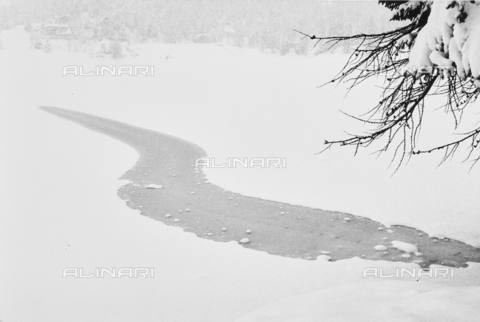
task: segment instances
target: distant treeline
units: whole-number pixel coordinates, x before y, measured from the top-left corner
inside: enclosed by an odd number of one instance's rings
[[[292,30],[295,29],[318,36],[341,35],[351,35],[357,33],[372,33],[392,28],[396,26],[389,21],[389,10],[372,1],[339,1],[265,0],[16,0],[10,7],[2,8],[1,14],[4,21],[14,25],[26,23],[44,22],[64,16],[70,17],[70,24],[73,31],[83,28],[85,23],[85,16],[94,21],[107,16],[121,27],[136,35],[139,42],[155,41],[169,43],[189,41],[201,35],[215,41],[227,41],[236,46],[258,48],[283,54],[292,51],[305,55],[315,44]],[[342,44],[341,50],[349,50],[351,45],[347,42]],[[315,53],[323,52],[325,47],[316,47]]]

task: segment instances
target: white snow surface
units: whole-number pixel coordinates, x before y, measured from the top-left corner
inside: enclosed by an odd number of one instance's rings
[[[326,55],[314,58],[262,54],[253,50],[242,51],[215,45],[147,45],[138,48],[141,57],[121,60],[117,64],[155,65],[155,77],[61,77],[62,70],[65,65],[82,65],[86,73],[98,65],[112,66],[112,60],[93,60],[86,58],[84,53],[70,54],[54,50],[50,55],[36,51],[27,51],[28,41],[23,50],[15,51],[8,47],[10,33],[4,31],[4,61],[10,65],[3,69],[7,100],[28,94],[31,106],[50,105],[86,112],[169,134],[188,140],[204,148],[217,164],[225,164],[228,158],[286,157],[286,168],[218,168],[204,169],[210,181],[226,189],[251,196],[314,207],[341,211],[371,218],[386,225],[397,224],[413,226],[434,235],[446,236],[480,246],[480,199],[476,197],[480,188],[480,166],[469,172],[471,165],[458,158],[437,168],[443,152],[416,156],[396,174],[390,164],[392,154],[386,154],[378,159],[370,154],[375,150],[362,151],[356,158],[352,149],[338,147],[323,154],[315,154],[324,149],[323,140],[345,138],[345,130],[352,132],[364,128],[358,122],[343,115],[339,109],[357,115],[374,105],[379,93],[367,84],[344,99],[345,91],[340,87],[315,88],[332,77],[345,62],[346,56]],[[440,129],[453,128],[453,120],[447,117]],[[424,134],[433,122],[425,117],[423,130]],[[431,137],[440,138],[445,129]],[[442,117],[442,111],[431,112]]]
[[[432,158],[413,163],[393,177],[386,168],[387,159],[376,160],[369,156],[352,157],[342,149],[315,157],[323,137],[341,134],[344,123],[336,111],[347,104],[369,104],[371,95],[354,96],[354,100],[342,101],[343,92],[315,90],[315,86],[337,69],[341,60],[331,56],[316,58],[280,57],[213,46],[144,46],[142,55],[156,62],[156,78],[61,77],[62,66],[80,64],[87,67],[111,61],[93,61],[80,54],[53,51],[50,55],[28,49],[28,35],[18,28],[1,34],[4,49],[0,51],[0,81],[3,116],[0,120],[0,148],[2,152],[0,179],[0,258],[0,319],[5,322],[42,321],[143,321],[221,322],[236,321],[399,321],[449,320],[472,321],[479,316],[480,288],[480,264],[455,271],[455,278],[411,280],[362,278],[362,270],[368,267],[417,267],[413,264],[367,261],[356,258],[336,262],[289,259],[243,248],[235,242],[216,243],[139,215],[117,197],[118,177],[135,164],[138,155],[132,149],[119,142],[38,110],[37,105],[53,105],[103,116],[184,138],[200,145],[212,156],[284,156],[289,158],[287,169],[213,169],[207,172],[210,180],[232,190],[255,196],[335,210],[348,210],[387,223],[407,224],[471,242],[479,242],[479,202],[475,192],[479,190],[478,170],[467,173],[468,168],[454,163],[434,170]],[[106,278],[80,279],[62,278],[63,269],[77,266],[88,272],[98,267],[153,267],[156,275],[153,279]],[[161,61],[168,54],[175,58]]]

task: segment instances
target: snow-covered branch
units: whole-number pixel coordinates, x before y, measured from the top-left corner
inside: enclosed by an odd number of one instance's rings
[[[388,32],[368,35],[362,34],[345,37],[321,37],[305,35],[320,43],[335,45],[343,41],[354,39],[358,41],[358,45],[339,74],[330,83],[340,82],[351,83],[349,90],[371,77],[381,74],[387,75],[381,99],[377,105],[368,112],[366,118],[355,118],[375,127],[367,133],[340,140],[325,141],[329,147],[335,144],[356,146],[356,152],[359,147],[367,146],[385,136],[387,142],[379,152],[385,151],[395,142],[395,156],[400,155],[400,164],[406,156],[444,149],[450,152],[460,144],[472,138],[476,141],[480,128],[471,130],[463,139],[451,143],[441,144],[428,151],[420,151],[415,148],[424,114],[424,99],[430,95],[444,95],[446,112],[453,115],[456,126],[460,123],[462,113],[468,104],[476,101],[480,93],[480,1],[450,1],[434,0],[425,2],[411,1],[380,2],[395,12],[391,20],[411,20],[408,25]],[[478,144],[470,144],[471,156]],[[401,140],[395,140],[398,135]]]

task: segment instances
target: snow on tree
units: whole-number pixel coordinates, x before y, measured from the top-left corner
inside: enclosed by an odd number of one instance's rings
[[[363,118],[358,119],[372,126],[371,131],[361,135],[352,135],[346,139],[334,141],[326,141],[327,149],[334,145],[355,146],[357,152],[359,147],[366,147],[379,140],[386,140],[381,152],[393,147],[395,152],[394,157],[400,156],[400,163],[408,156],[440,150],[445,152],[442,162],[454,154],[462,143],[470,144],[468,158],[478,161],[480,157],[474,155],[480,142],[480,127],[471,130],[452,142],[440,143],[427,150],[420,150],[416,148],[424,115],[425,99],[431,95],[439,95],[444,97],[446,110],[453,115],[456,127],[460,124],[462,112],[478,98],[480,91],[480,1],[449,0],[409,1],[378,1],[393,12],[392,20],[409,22],[404,26],[388,32],[340,37],[320,37],[305,35],[316,41],[333,46],[348,40],[357,40],[358,44],[342,70],[331,82],[352,82],[349,89],[380,73],[387,75],[379,103]]]

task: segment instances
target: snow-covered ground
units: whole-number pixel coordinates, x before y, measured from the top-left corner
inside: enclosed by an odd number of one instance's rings
[[[117,197],[116,190],[122,184],[117,179],[136,162],[136,153],[123,144],[42,112],[35,106],[48,105],[72,109],[110,118],[180,137],[199,145],[220,162],[227,157],[287,157],[287,169],[211,169],[206,172],[209,179],[222,187],[248,195],[363,215],[388,224],[404,224],[480,245],[480,201],[477,197],[479,170],[453,161],[435,170],[438,155],[414,160],[392,177],[388,155],[378,160],[365,153],[355,158],[342,149],[316,156],[325,138],[339,137],[346,125],[356,126],[337,111],[352,105],[365,106],[375,99],[375,92],[357,92],[344,101],[342,90],[314,88],[330,78],[343,61],[341,56],[325,56],[314,58],[274,56],[247,50],[243,51],[214,45],[139,46],[139,58],[124,59],[117,64],[155,65],[155,77],[61,77],[65,65],[82,65],[86,71],[97,65],[112,65],[110,60],[91,60],[84,55],[55,51],[49,54],[28,49],[28,35],[19,28],[1,34],[4,48],[0,53],[0,80],[3,117],[0,121],[1,162],[0,245],[0,319],[5,322],[30,321],[365,321],[472,321],[478,317],[480,296],[480,264],[454,271],[454,278],[391,279],[362,278],[363,268],[380,266],[385,269],[416,267],[409,264],[365,261],[357,258],[338,262],[294,260],[245,249],[234,243],[214,243],[138,215]],[[88,273],[99,267],[154,267],[155,278],[101,278],[82,279],[62,278],[62,270],[68,267],[81,267]]]

